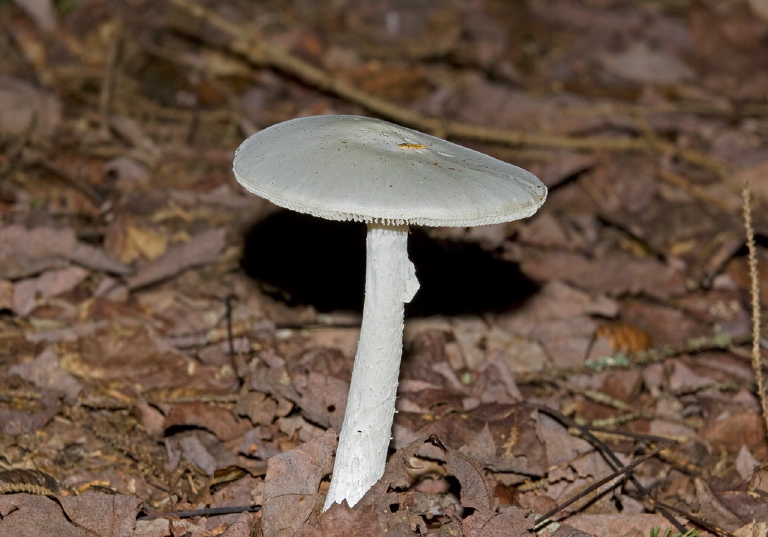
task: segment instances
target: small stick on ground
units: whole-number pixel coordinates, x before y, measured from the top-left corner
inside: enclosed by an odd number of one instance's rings
[[[554,419],[566,427],[570,430],[577,431],[580,436],[587,441],[600,452],[606,462],[616,471],[620,471],[624,467],[616,454],[604,443],[592,434],[588,428],[577,423],[569,417],[564,415],[557,411],[546,406],[533,403],[522,403],[527,407],[534,409]],[[626,474],[629,480],[645,499],[650,502],[654,510],[660,514],[665,518],[683,535],[686,531],[685,527],[675,519],[667,509],[663,506],[659,505],[649,489],[645,486],[631,473]],[[538,520],[545,521],[544,516]],[[535,522],[538,526],[539,521]]]
[[[534,530],[540,529],[544,524],[550,521],[551,517],[577,501],[585,497],[602,486],[619,477],[626,478],[639,465],[657,454],[664,449],[668,447],[668,444],[660,444],[649,452],[633,461],[629,464],[619,469],[613,473],[594,483],[582,491],[574,495],[570,498],[553,509],[537,518],[535,523]]]
[[[746,237],[751,285],[752,313],[752,366],[756,380],[756,387],[761,405],[766,437],[768,438],[768,402],[766,398],[765,388],[762,371],[760,345],[760,330],[761,322],[758,278],[755,240],[751,217],[751,193],[747,185],[742,191],[743,201],[743,217]]]

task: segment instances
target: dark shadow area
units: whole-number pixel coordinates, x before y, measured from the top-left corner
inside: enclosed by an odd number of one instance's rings
[[[246,235],[241,265],[246,274],[262,283],[264,290],[292,305],[310,304],[320,311],[362,311],[364,287],[366,225],[355,222],[337,222],[288,211],[280,211],[253,226]],[[415,266],[421,287],[413,302],[406,306],[406,316],[411,317],[439,315],[480,314],[506,311],[523,302],[537,290],[537,285],[523,275],[515,264],[503,261],[472,243],[431,239],[420,227],[412,227],[409,239],[409,255]]]

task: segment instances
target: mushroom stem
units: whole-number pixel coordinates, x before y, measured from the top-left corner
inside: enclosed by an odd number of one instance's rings
[[[404,304],[412,299],[419,287],[414,267],[408,258],[407,249],[408,226],[390,226],[379,224],[368,224],[365,297],[361,330],[344,419],[335,460],[334,470],[324,509],[345,500],[353,507],[384,473],[393,420],[401,357],[404,320]]]

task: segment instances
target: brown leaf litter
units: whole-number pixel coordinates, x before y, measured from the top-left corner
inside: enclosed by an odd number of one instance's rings
[[[346,3],[341,7],[302,3],[171,0],[140,3],[0,2],[6,38],[0,41],[0,498],[0,535],[178,536],[473,535],[583,534],[642,537],[653,527],[700,530],[703,536],[763,536],[768,518],[768,447],[749,349],[751,281],[740,214],[743,181],[751,183],[762,305],[767,301],[765,238],[768,234],[766,23],[763,0],[622,2],[550,0],[510,2]],[[550,187],[547,203],[532,219],[496,226],[426,230],[421,244],[440,264],[433,273],[463,275],[433,284],[424,301],[440,299],[460,316],[409,317],[390,459],[383,477],[354,508],[338,504],[321,513],[344,413],[360,312],[334,309],[343,290],[313,277],[343,272],[353,258],[343,236],[329,232],[311,246],[264,224],[279,210],[242,192],[230,173],[234,150],[245,136],[274,123],[309,114],[374,115],[456,141],[532,170]],[[294,291],[246,276],[249,266],[273,267],[316,289],[325,305],[282,302]],[[272,248],[247,239],[268,229]],[[457,252],[471,242],[478,264]],[[501,308],[487,294],[510,297]]]

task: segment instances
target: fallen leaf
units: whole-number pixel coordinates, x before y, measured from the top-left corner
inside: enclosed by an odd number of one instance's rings
[[[534,524],[534,520],[528,516],[529,511],[517,507],[505,506],[504,510],[500,512],[486,509],[477,511],[463,520],[463,528],[465,537],[506,537],[510,535],[521,536],[533,536],[530,530]]]
[[[45,139],[52,136],[62,121],[62,106],[58,97],[51,93],[41,90],[29,83],[5,76],[0,76],[0,135],[4,138],[21,137],[30,132],[34,139]]]
[[[346,504],[335,504],[319,518],[317,525],[303,525],[296,533],[284,535],[292,535],[296,537],[325,537],[329,536],[340,537],[358,537],[364,535],[379,535],[379,516],[375,513],[372,505],[351,508]],[[279,532],[274,535],[283,535]]]
[[[682,312],[679,308],[661,303],[655,303],[639,298],[629,298],[623,301],[621,316],[622,320],[652,335],[654,345],[684,341],[687,339],[703,335],[711,331],[693,317]]]
[[[220,440],[225,442],[239,438],[251,427],[247,421],[235,418],[229,409],[215,405],[201,402],[175,403],[166,417],[163,425],[165,429],[176,426],[184,427],[191,426],[203,428],[215,434]]]
[[[190,431],[192,432],[182,434],[179,440],[179,445],[182,458],[189,461],[209,476],[213,476],[220,462],[201,438],[201,431]]]
[[[323,435],[292,450],[284,452],[269,459],[265,481],[262,526],[265,535],[277,537],[289,537],[294,535],[302,525],[320,513],[326,496],[318,491],[321,480],[331,473],[333,466],[333,458],[337,440],[335,431],[329,429]]]
[[[471,391],[471,395],[475,397],[482,403],[512,404],[523,400],[523,396],[519,389],[512,373],[503,357],[502,352],[492,352],[487,354],[486,358],[477,371]]]
[[[119,231],[113,235],[117,235],[111,242],[111,251],[118,251],[120,260],[125,263],[130,263],[135,260],[143,257],[148,260],[153,260],[165,253],[168,247],[168,238],[163,234],[155,230],[145,226],[128,222],[120,222]]]
[[[27,13],[27,14],[44,33],[49,33],[55,30],[57,25],[56,15],[56,11],[52,0],[14,0],[17,6]]]
[[[31,433],[42,430],[61,410],[60,393],[50,390],[42,390],[41,396],[26,408],[9,408],[4,405],[0,407],[0,426],[5,434],[12,436]]]
[[[12,366],[8,369],[8,374],[17,375],[42,389],[54,390],[60,392],[68,402],[73,403],[82,389],[81,385],[77,379],[68,373],[60,366],[59,357],[53,347],[47,346],[33,361]]]
[[[562,368],[569,368],[578,367],[583,365],[590,347],[594,339],[595,330],[597,326],[596,322],[589,317],[583,315],[564,320],[555,320],[543,322],[528,333],[528,337],[538,342],[544,347],[551,362],[556,366]]]
[[[256,534],[257,517],[257,513],[243,513],[238,516],[236,521],[229,524],[226,530],[221,535],[221,537],[251,537]]]
[[[147,165],[134,158],[127,156],[119,156],[105,163],[103,167],[103,174],[114,181],[118,189],[124,192],[139,191],[142,187],[146,187],[151,178],[150,171]]]
[[[493,127],[517,129],[523,124],[527,129],[541,133],[562,134],[570,134],[597,129],[608,122],[605,116],[573,113],[581,109],[587,109],[589,105],[588,99],[572,94],[563,93],[548,97],[537,96],[498,82],[490,82],[485,78],[478,77],[465,86],[451,101],[451,112],[459,119],[469,123]]]
[[[500,316],[497,321],[498,325],[511,334],[527,335],[543,322],[555,320],[567,320],[574,317],[587,315],[613,318],[619,314],[619,305],[617,301],[601,294],[590,294],[561,280],[552,280],[545,283],[539,291],[521,307]]]
[[[478,510],[494,510],[497,506],[497,501],[493,494],[492,488],[485,476],[482,464],[468,457],[459,451],[446,449],[445,454],[446,462],[449,466],[453,475],[457,478],[461,485],[460,498],[462,506]]]
[[[80,496],[62,496],[57,499],[69,519],[79,528],[86,530],[89,535],[96,535],[100,537],[134,537],[134,524],[142,503],[138,497],[115,494],[105,494],[91,493]]]
[[[130,272],[129,268],[108,256],[103,250],[77,241],[74,230],[43,227],[30,230],[20,225],[10,225],[0,229],[0,276],[12,280],[33,276],[47,270],[66,267],[70,261],[92,269],[121,274],[126,274]]]
[[[273,427],[267,426],[257,426],[244,434],[239,448],[239,452],[253,458],[261,460],[266,460],[277,455],[281,452],[280,446],[276,445],[274,441],[276,433]]]
[[[737,537],[764,537],[768,536],[768,522],[759,522],[753,521],[732,532]],[[768,7],[767,7],[765,17],[768,21]]]
[[[539,431],[537,413],[522,405],[482,404],[468,411],[448,413],[443,417],[426,414],[414,414],[406,412],[398,412],[395,417],[396,430],[395,441],[402,446],[399,430],[410,431],[413,435],[409,440],[436,434],[448,448],[458,448],[463,446],[462,451],[480,462],[488,468],[500,472],[514,472],[532,475],[544,475],[548,466],[545,447],[542,442]],[[492,446],[484,446],[476,452],[472,447],[477,446],[472,442],[485,428],[489,428],[494,441]],[[481,458],[492,454],[490,459]]]
[[[579,513],[568,518],[568,524],[579,531],[578,535],[582,535],[582,532],[602,536],[645,537],[649,535],[652,528],[664,528],[669,526],[668,520],[660,515],[650,514],[632,514],[628,513],[614,514],[583,514]]]
[[[94,533],[77,526],[65,515],[59,502],[45,496],[39,496],[23,493],[25,494],[16,494],[0,495],[0,534],[15,537],[39,537],[43,535],[55,535],[59,537],[94,537]],[[108,533],[103,537],[111,537]]]
[[[672,85],[693,78],[695,73],[680,59],[666,50],[653,50],[646,42],[635,42],[624,52],[603,54],[600,58],[601,62],[608,71],[617,76],[635,83]]]
[[[145,264],[132,276],[126,279],[126,283],[130,289],[135,289],[158,282],[175,275],[188,268],[205,264],[214,261],[223,249],[225,245],[226,229],[215,229],[200,233],[192,238],[189,242],[170,247],[163,255]]]
[[[598,161],[595,156],[588,154],[563,151],[554,151],[550,158],[544,163],[534,163],[529,167],[530,171],[539,177],[546,186],[551,189],[567,179],[580,173],[592,167]]]
[[[14,283],[4,278],[0,278],[0,310],[13,310],[14,306]]]
[[[635,294],[644,293],[657,298],[664,299],[685,293],[685,278],[682,267],[668,264],[649,258],[638,259],[623,253],[609,253],[599,254],[589,258],[579,253],[558,251],[532,253],[522,264],[522,270],[532,278],[539,281],[556,280],[564,280],[590,292],[617,296],[628,293]]]
[[[756,520],[752,517],[747,520],[741,520],[737,514],[732,511],[729,507],[722,503],[715,490],[699,477],[694,480],[696,499],[700,515],[704,520],[717,525],[717,527],[725,529],[727,531],[734,531],[749,522]]]
[[[276,400],[261,392],[249,392],[239,397],[234,411],[241,416],[247,416],[250,421],[255,425],[263,424],[266,425],[271,424],[274,419],[278,404]]]
[[[755,79],[765,66],[765,56],[761,54],[768,29],[765,23],[746,3],[720,2],[711,4],[707,3],[696,3],[691,6],[688,17],[691,30],[699,57],[711,63],[717,62],[719,69],[712,74],[724,75],[741,74]]]
[[[763,423],[759,414],[750,410],[734,413],[725,410],[714,422],[703,429],[700,434],[708,441],[713,448],[727,452],[734,455],[738,453],[745,444],[751,449],[757,447],[765,436]]]
[[[736,469],[738,474],[743,480],[748,481],[753,474],[753,473],[760,465],[760,463],[754,456],[746,445],[742,445],[735,460]]]
[[[302,409],[302,413],[308,420],[321,426],[340,430],[345,413],[349,382],[341,380],[331,376],[310,371],[304,378],[306,383],[304,386],[297,385],[297,377],[294,377],[294,384],[301,393],[301,397],[297,402],[298,406]]]
[[[16,282],[14,286],[14,304],[13,311],[19,316],[28,316],[38,305],[38,299],[46,299],[66,292],[74,288],[87,278],[90,272],[80,267],[73,266],[60,269],[55,269],[47,271],[35,278],[29,278]]]

